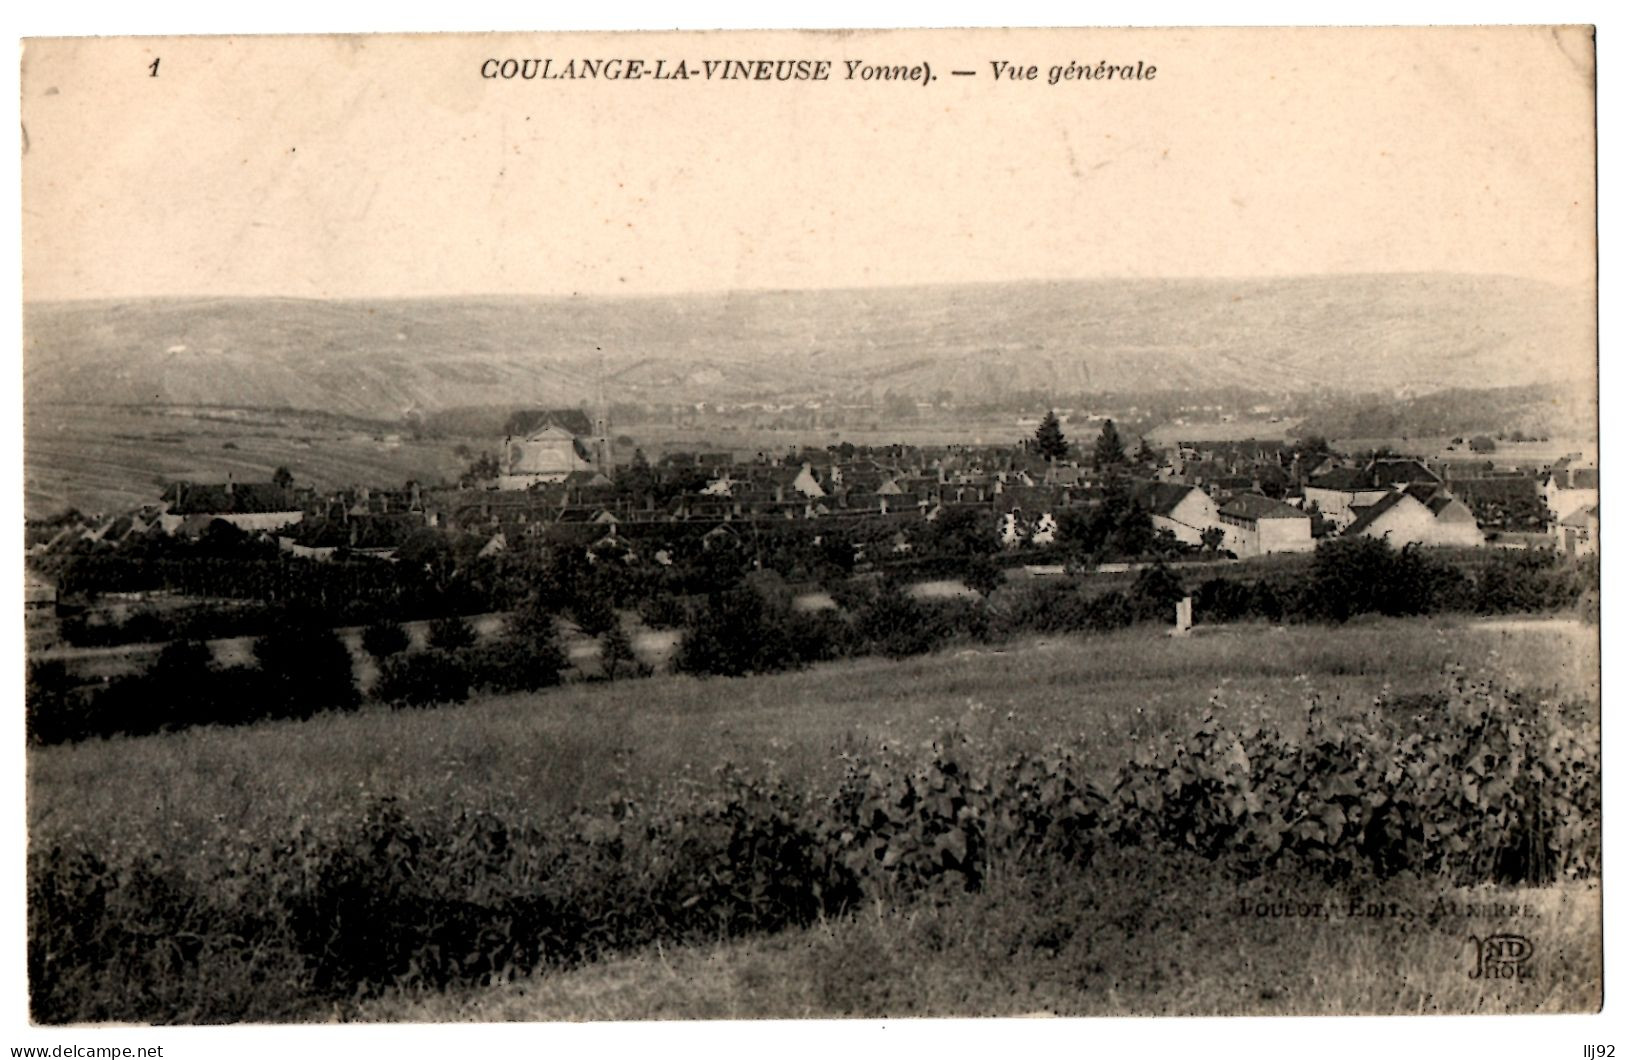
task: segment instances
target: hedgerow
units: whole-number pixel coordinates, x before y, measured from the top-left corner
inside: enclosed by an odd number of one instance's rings
[[[997,641],[1031,633],[1106,632],[1141,622],[1171,622],[1174,604],[1190,591],[1178,573],[1160,563],[1141,570],[1125,591],[1091,592],[1087,580],[1065,579],[970,599],[918,600],[894,577],[875,582],[846,578],[831,582],[838,613],[796,611],[785,583],[770,571],[750,572],[685,607],[672,595],[654,617],[684,627],[672,666],[681,673],[728,676],[772,672],[858,654],[902,658],[960,643]],[[1595,560],[1573,562],[1551,551],[1496,551],[1472,573],[1414,546],[1396,550],[1379,539],[1333,539],[1319,545],[1306,572],[1273,573],[1252,582],[1230,577],[1208,578],[1191,592],[1199,624],[1243,620],[1343,622],[1364,614],[1403,616],[1456,612],[1491,614],[1548,612],[1568,608],[1595,616],[1599,574]],[[343,649],[312,611],[282,611],[275,630],[258,641],[259,669],[199,669],[190,682],[155,679],[152,673],[117,680],[99,689],[44,671],[27,685],[28,739],[37,743],[154,732],[197,724],[233,724],[354,707],[358,701]],[[556,642],[549,591],[544,587],[518,603],[511,625],[544,632],[482,643],[462,617],[444,617],[431,623],[431,654],[401,652],[401,630],[386,624],[367,629],[363,645],[382,662],[375,698],[400,706],[463,702],[472,691],[529,691],[558,684],[568,664]],[[607,589],[571,604],[575,616],[596,615],[587,625],[609,629],[616,613],[606,602],[618,594]]]
[[[627,798],[521,823],[458,808],[408,809],[391,799],[376,800],[361,818],[307,822],[280,836],[225,838],[185,868],[158,849],[92,850],[82,839],[29,851],[30,995],[34,1019],[50,1023],[85,1020],[201,1021],[291,1018],[388,989],[488,983],[541,968],[562,967],[659,942],[680,943],[783,930],[869,902],[981,889],[1000,865],[1061,873],[1109,850],[1133,848],[1206,858],[1240,878],[1267,870],[1355,880],[1409,873],[1465,885],[1594,877],[1599,867],[1599,746],[1593,710],[1537,701],[1454,673],[1434,696],[1377,699],[1362,717],[1332,721],[1311,696],[1302,732],[1221,725],[1212,710],[1193,731],[1156,740],[1115,771],[1095,769],[1071,744],[1012,752],[951,729],[922,754],[891,750],[847,757],[841,782],[824,795],[726,766],[707,783],[666,786],[640,803]]]

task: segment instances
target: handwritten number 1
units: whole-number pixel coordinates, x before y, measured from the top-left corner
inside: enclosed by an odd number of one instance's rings
[[[161,58],[155,58],[148,68],[151,71],[150,76],[154,78],[158,76],[159,66]]]

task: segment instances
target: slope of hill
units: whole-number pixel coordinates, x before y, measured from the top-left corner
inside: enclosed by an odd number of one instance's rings
[[[498,404],[563,406],[593,399],[602,363],[608,399],[657,402],[897,393],[984,398],[1033,389],[1062,393],[1209,388],[1230,385],[1285,392],[1314,389],[1419,390],[1590,379],[1596,353],[1591,295],[1514,278],[1455,275],[1372,275],[1243,280],[1113,280],[625,298],[458,298],[363,302],[225,298],[39,303],[25,307],[25,397],[27,401],[285,407],[395,420],[409,411]]]

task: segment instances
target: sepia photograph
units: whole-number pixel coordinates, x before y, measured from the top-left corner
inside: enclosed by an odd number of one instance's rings
[[[1589,25],[38,37],[21,41],[21,347],[25,821],[26,1018],[36,1028],[329,1024],[1584,1014],[1603,1007],[1596,61]]]

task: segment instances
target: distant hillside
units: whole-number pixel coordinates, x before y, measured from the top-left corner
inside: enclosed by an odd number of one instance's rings
[[[481,298],[362,301],[231,299],[48,303],[25,306],[25,396],[27,401],[280,407],[392,420],[410,412],[487,405],[565,407],[593,400],[602,356],[608,399],[658,402],[896,393],[982,398],[1033,389],[1062,393],[1243,387],[1282,392],[1331,389],[1423,392],[1457,386],[1508,385],[1590,379],[1596,344],[1589,295],[1513,278],[1452,275],[1383,275],[1249,280],[1039,282],[861,290],[765,292],[638,298]]]
[[[1326,403],[1308,416],[1298,434],[1337,438],[1394,438],[1483,434],[1493,436],[1520,431],[1535,437],[1552,434],[1567,438],[1594,437],[1597,433],[1595,394],[1583,395],[1574,387],[1539,385],[1518,387],[1474,389],[1456,388],[1407,398],[1381,400],[1370,396],[1350,397]]]

